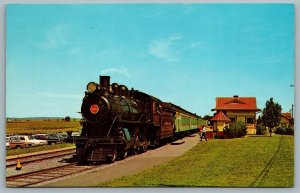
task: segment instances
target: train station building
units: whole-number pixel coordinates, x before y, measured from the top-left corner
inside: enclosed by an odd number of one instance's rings
[[[292,116],[291,113],[287,112],[285,113],[281,113],[280,118],[280,123],[279,127],[284,128],[294,128],[294,121]]]
[[[256,101],[256,97],[240,97],[236,95],[232,97],[217,97],[216,100],[216,107],[212,109],[212,111],[216,111],[213,116],[210,120],[213,124],[213,128],[217,135],[223,135],[223,129],[225,126],[229,126],[234,123],[239,122],[245,123],[247,128],[247,134],[256,134],[256,113],[260,111],[262,111],[261,110],[257,108]]]

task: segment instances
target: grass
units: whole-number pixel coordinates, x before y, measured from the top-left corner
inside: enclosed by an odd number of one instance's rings
[[[284,136],[276,135],[272,137],[262,136],[257,136],[234,139],[216,139],[203,143],[199,143],[193,148],[182,156],[167,163],[142,172],[132,176],[124,177],[100,184],[98,186],[122,187],[133,186],[171,186],[180,187],[184,186],[195,187],[294,187],[294,136]]]
[[[72,121],[68,122],[62,121],[23,121],[21,122],[6,122],[6,132],[7,134],[26,133],[54,133],[59,132],[74,131],[78,131],[81,129],[80,122],[78,121]]]
[[[27,153],[30,153],[42,151],[55,149],[67,147],[75,147],[75,145],[74,144],[66,143],[64,144],[47,145],[33,147],[29,147],[20,149],[7,149],[6,152],[6,156],[19,155]]]

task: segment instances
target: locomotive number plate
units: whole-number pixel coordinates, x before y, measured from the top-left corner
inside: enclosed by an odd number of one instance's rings
[[[90,108],[90,112],[93,114],[97,114],[99,111],[99,106],[95,104],[93,105],[91,105]]]

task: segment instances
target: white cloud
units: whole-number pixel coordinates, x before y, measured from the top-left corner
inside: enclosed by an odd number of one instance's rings
[[[56,98],[72,99],[77,99],[81,100],[83,97],[82,95],[70,94],[59,93],[45,92],[37,92],[36,94],[39,96],[43,97]]]
[[[81,48],[79,47],[73,47],[75,48],[70,48],[69,51],[70,54],[76,54],[80,52],[81,50]]]
[[[57,24],[48,30],[45,35],[45,40],[46,41],[42,42],[42,46],[49,49],[53,49],[58,47],[66,45],[69,42],[67,41],[69,34],[70,31],[69,26],[68,26],[64,24]]]
[[[200,48],[202,44],[201,42],[192,42],[190,45],[190,47],[191,49]]]
[[[108,75],[115,74],[124,75],[128,77],[130,77],[130,75],[127,69],[128,68],[122,67],[118,68],[112,67],[110,68],[108,68],[101,71],[101,75]]]
[[[178,56],[180,53],[181,52],[177,49],[176,48],[176,44],[180,39],[181,41],[182,37],[178,35],[172,35],[165,39],[152,40],[149,44],[148,49],[148,53],[158,58],[159,58],[172,62],[178,61]]]

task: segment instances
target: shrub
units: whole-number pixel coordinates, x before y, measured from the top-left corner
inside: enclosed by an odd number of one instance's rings
[[[224,135],[220,135],[214,134],[214,139],[224,139]]]
[[[276,129],[274,133],[277,134],[285,134],[286,130],[287,129],[279,127],[277,128]]]
[[[292,128],[286,128],[286,135],[294,135],[294,129]]]
[[[288,135],[294,135],[294,129],[292,128],[279,128],[281,127],[277,128],[276,127],[275,134]]]
[[[230,127],[225,130],[227,131],[224,131],[224,134],[230,138],[242,137],[246,135],[247,133],[247,131],[246,124],[241,122],[236,122],[238,123],[233,123]]]
[[[256,128],[256,134],[259,135],[264,135],[266,132],[266,127],[261,124],[258,124]]]

